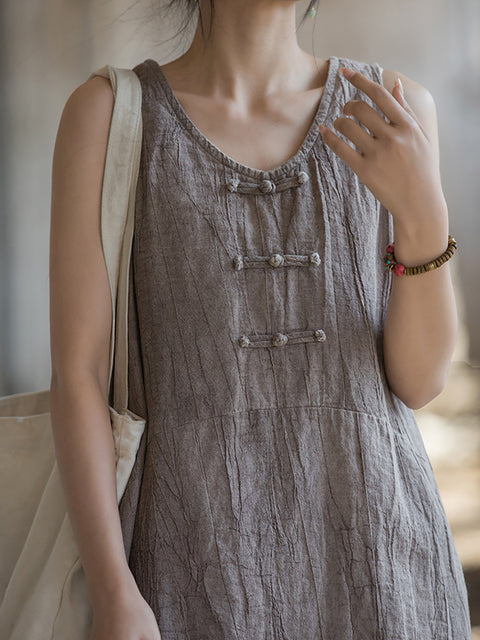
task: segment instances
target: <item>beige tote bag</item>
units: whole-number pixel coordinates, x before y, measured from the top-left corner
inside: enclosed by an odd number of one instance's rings
[[[67,511],[62,485],[56,462],[50,415],[50,389],[38,392],[17,394],[0,398],[0,636],[3,640],[89,640],[93,615],[89,601],[85,576]],[[113,315],[110,351],[109,390],[113,382],[113,406],[109,406],[116,462],[117,497],[120,502],[130,474],[145,426],[145,419],[128,410],[128,326],[127,321],[128,279],[134,220],[135,194],[140,160],[142,128],[140,82],[134,71],[106,65],[88,76],[100,75],[110,79],[115,96],[115,101],[109,135],[102,191],[101,228],[103,249],[110,284]]]

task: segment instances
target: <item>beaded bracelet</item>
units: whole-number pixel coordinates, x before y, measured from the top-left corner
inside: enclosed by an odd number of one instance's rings
[[[430,271],[439,267],[453,256],[457,248],[457,244],[454,238],[449,234],[447,249],[437,258],[425,264],[412,267],[408,267],[396,261],[394,253],[394,243],[389,244],[386,248],[386,253],[384,256],[384,265],[386,269],[398,276],[407,275],[414,275]]]

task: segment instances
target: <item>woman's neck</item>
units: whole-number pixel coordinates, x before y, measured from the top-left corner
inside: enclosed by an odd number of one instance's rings
[[[188,50],[174,61],[177,89],[230,100],[240,104],[253,104],[258,101],[262,102],[269,95],[303,91],[318,86],[317,61],[299,47],[295,31],[296,25],[295,0],[216,0],[212,27],[209,38],[204,42],[199,18],[194,38]],[[211,17],[209,0],[200,0],[205,34],[209,34]]]

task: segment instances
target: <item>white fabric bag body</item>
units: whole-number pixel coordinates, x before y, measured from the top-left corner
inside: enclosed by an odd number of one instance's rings
[[[5,396],[0,401],[0,640],[88,640],[91,631],[92,613],[85,576],[67,510],[64,492],[56,461],[50,411],[50,390]],[[136,187],[140,160],[142,128],[140,81],[134,71],[107,65],[90,74],[89,78],[98,75],[110,80],[115,98],[108,143],[102,191],[101,222],[102,244],[110,285],[112,305],[112,329],[110,351],[109,390],[113,388],[113,406],[109,406],[116,463],[117,501],[121,499],[134,464],[146,420],[127,409],[128,397],[128,277],[133,234]]]

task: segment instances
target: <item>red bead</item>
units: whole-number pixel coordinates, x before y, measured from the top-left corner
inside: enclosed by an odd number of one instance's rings
[[[394,243],[390,243],[386,248],[386,253],[393,253],[394,251]]]
[[[393,270],[394,274],[398,276],[402,276],[404,273],[405,268],[403,264],[398,263],[394,266]]]

